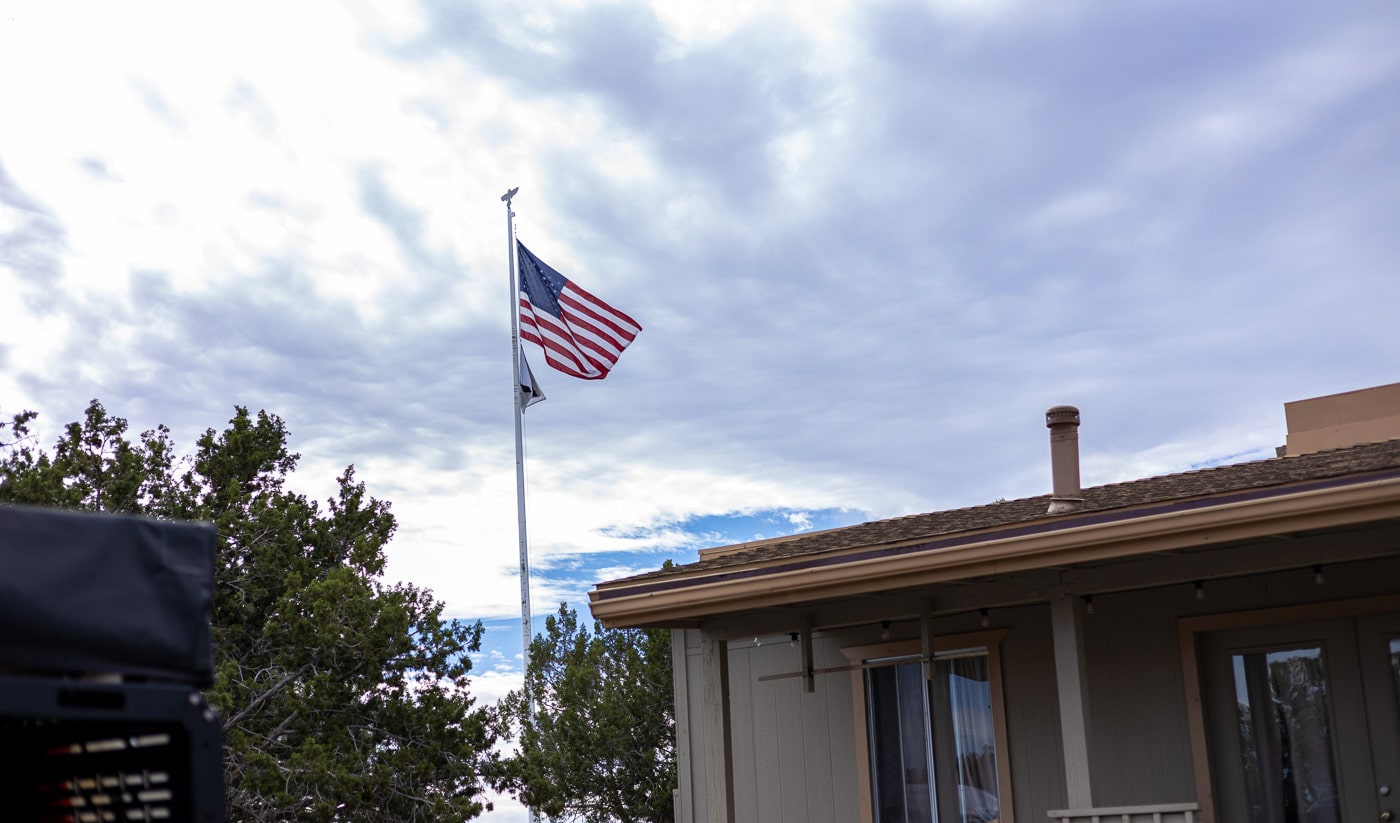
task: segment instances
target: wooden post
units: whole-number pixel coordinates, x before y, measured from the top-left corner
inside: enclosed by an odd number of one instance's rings
[[[708,820],[712,823],[734,823],[734,806],[727,642],[722,635],[701,629],[703,695],[702,706],[705,760],[705,785]]]
[[[1067,804],[1070,808],[1092,809],[1092,797],[1088,751],[1084,685],[1085,681],[1082,644],[1082,630],[1078,598],[1068,591],[1059,590],[1051,597],[1051,609],[1053,640],[1066,780]]]
[[[691,748],[691,726],[692,718],[689,712],[689,677],[690,661],[687,646],[687,636],[690,630],[674,629],[672,635],[673,687],[676,737],[675,746],[677,781],[674,804],[675,823],[694,823],[694,808],[695,800],[691,780],[694,773]]]

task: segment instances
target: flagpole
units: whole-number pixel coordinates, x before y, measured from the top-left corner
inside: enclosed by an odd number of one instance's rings
[[[513,222],[512,198],[518,191],[518,187],[507,192],[501,199],[506,203],[508,236],[508,250],[512,328],[512,357],[514,380],[514,420],[519,556],[519,574],[521,593],[521,624],[523,663],[528,668],[530,643],[532,639],[528,544],[526,522],[523,436],[523,401],[521,383],[519,321],[519,294]]]
[[[529,649],[532,637],[528,544],[526,522],[523,435],[523,404],[519,325],[519,294],[516,247],[513,223],[512,199],[518,191],[517,186],[504,194],[501,199],[506,204],[507,218],[512,330],[512,357],[514,380],[514,422],[519,555],[519,574],[521,594],[521,626],[523,671],[528,670],[530,654]],[[532,808],[530,812],[531,822],[539,819]],[[528,709],[533,716],[533,700]]]

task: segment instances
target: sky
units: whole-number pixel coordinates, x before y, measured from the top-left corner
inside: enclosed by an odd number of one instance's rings
[[[1047,407],[1078,405],[1084,482],[1090,485],[1272,456],[1285,437],[1284,402],[1400,381],[1400,3],[992,0],[738,2],[367,0],[223,3],[0,0],[0,415],[37,410],[40,441],[50,445],[94,397],[138,431],[164,422],[184,449],[243,405],[282,416],[303,459],[291,487],[324,499],[347,464],[399,517],[388,576],[431,588],[453,616],[487,624],[474,687],[487,702],[519,683],[520,647],[506,190],[515,187],[515,232],[543,260],[644,326],[605,381],[581,381],[549,370],[537,349],[525,348],[548,399],[525,415],[528,525],[537,616],[565,601],[582,608],[593,583],[692,559],[702,547],[1049,492]],[[488,821],[524,820],[504,798]]]

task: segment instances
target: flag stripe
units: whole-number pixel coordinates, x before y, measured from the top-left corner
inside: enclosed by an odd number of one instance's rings
[[[535,314],[527,299],[522,298],[521,337],[535,343],[544,349],[547,363],[557,369],[573,376],[588,379],[599,379],[606,376],[608,370],[616,361],[615,357],[606,362],[590,357],[580,349],[576,336],[571,334],[568,329],[547,313]]]
[[[566,300],[616,331],[620,337],[624,337],[630,342],[640,330],[640,325],[629,316],[617,310],[571,281],[560,294],[561,303]]]
[[[571,324],[578,328],[590,331],[595,339],[617,350],[619,354],[635,337],[640,328],[629,318],[613,310],[609,313],[607,305],[594,302],[583,302],[577,293],[583,291],[570,284],[561,294],[559,298],[561,309],[573,309],[568,313]],[[626,326],[612,318],[625,319]]]
[[[611,350],[615,350],[619,354],[634,339],[635,335],[627,336],[618,334],[614,328],[597,320],[589,313],[569,312],[568,321],[575,331],[586,335],[600,345],[604,346]],[[561,299],[561,306],[569,306],[570,301],[567,295]]]
[[[597,371],[585,359],[568,338],[549,326],[537,324],[528,328],[522,321],[522,338],[535,343],[544,349],[547,363],[575,376],[580,376]]]
[[[619,344],[606,336],[598,333],[594,327],[574,323],[572,329],[575,341],[579,347],[593,351],[602,357],[615,360],[621,353],[626,344]]]

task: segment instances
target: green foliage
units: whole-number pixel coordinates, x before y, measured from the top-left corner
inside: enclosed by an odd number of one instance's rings
[[[523,688],[507,696],[498,707],[502,718],[519,741],[518,753],[502,762],[494,779],[499,789],[511,791],[528,806],[554,819],[576,819],[592,823],[673,821],[673,791],[676,779],[670,631],[662,629],[606,630],[595,623],[592,635],[580,624],[576,613],[565,604],[546,620],[546,630],[532,642]]]
[[[126,422],[92,401],[83,421],[70,424],[50,453],[34,447],[28,411],[0,425],[0,501],[214,522],[219,534],[214,611],[215,681],[206,696],[224,715],[224,752],[230,819],[243,821],[462,820],[481,814],[481,778],[494,742],[487,712],[468,693],[469,654],[478,651],[483,627],[443,619],[443,606],[426,589],[384,583],[385,548],[397,526],[386,502],[373,499],[348,467],[326,507],[284,488],[300,456],[287,451],[288,432],[279,417],[238,407],[224,431],[206,430],[191,457],[177,457],[165,426],[128,439]]]

